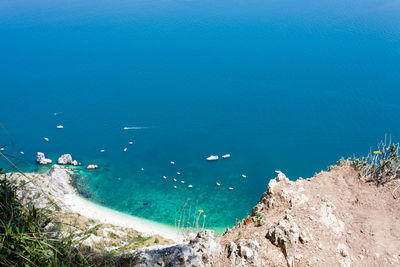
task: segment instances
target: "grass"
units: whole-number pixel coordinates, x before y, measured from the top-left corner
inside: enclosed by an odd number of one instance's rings
[[[45,197],[52,208],[37,208],[30,203],[26,206],[18,194],[22,192],[31,193],[27,186],[29,182],[35,185],[35,179],[40,179],[39,175],[28,176],[19,171],[17,166],[13,165],[13,169],[26,178],[28,182],[17,182],[6,175],[0,168],[0,266],[134,266],[141,261],[134,250],[140,247],[156,244],[169,244],[170,241],[159,236],[143,237],[132,229],[117,228],[112,225],[104,225],[75,213],[69,213],[62,210],[52,199],[50,195],[42,191],[41,197]],[[108,232],[108,237],[103,239],[97,244],[89,246],[84,243],[91,237],[105,237]],[[109,252],[105,249],[112,244],[119,249]],[[128,244],[118,248],[121,243]],[[122,237],[113,232],[121,233]],[[7,157],[0,152],[0,156]],[[107,229],[107,233],[103,232]]]

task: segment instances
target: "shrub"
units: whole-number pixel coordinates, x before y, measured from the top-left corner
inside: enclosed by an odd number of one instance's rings
[[[266,220],[266,218],[265,214],[264,214],[260,212],[256,212],[256,214],[255,215],[251,217],[253,221],[254,222],[259,226],[263,225]]]
[[[359,172],[361,176],[366,178],[369,181],[375,181],[379,185],[383,185],[388,182],[392,180],[400,178],[400,170],[399,149],[399,145],[391,142],[387,143],[385,137],[385,141],[379,142],[377,150],[370,152],[366,157],[358,158],[353,157],[352,163],[353,167]]]

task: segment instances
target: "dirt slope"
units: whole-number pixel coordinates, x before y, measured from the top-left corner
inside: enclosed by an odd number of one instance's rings
[[[266,216],[266,221],[259,227],[253,222],[233,229],[223,236],[220,241],[225,250],[218,258],[218,264],[226,266],[232,265],[297,266],[400,266],[400,201],[393,198],[392,191],[397,185],[398,181],[379,188],[375,184],[363,182],[356,171],[348,165],[334,168],[329,172],[321,172],[311,179],[290,181],[282,175],[270,182],[267,190],[261,198],[259,203],[253,210],[253,216],[259,211]],[[259,245],[258,252],[258,259],[249,262],[240,255],[236,256],[229,248],[240,242],[241,239],[255,240]]]

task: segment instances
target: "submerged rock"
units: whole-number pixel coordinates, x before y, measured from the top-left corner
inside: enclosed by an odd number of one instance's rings
[[[37,160],[36,160],[39,164],[44,165],[51,164],[52,162],[52,160],[50,159],[45,158],[45,154],[41,152],[37,152]]]

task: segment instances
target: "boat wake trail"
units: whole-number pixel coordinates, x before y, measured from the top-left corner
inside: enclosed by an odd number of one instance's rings
[[[137,127],[133,126],[135,127],[124,127],[123,130],[138,130],[150,128],[151,127],[146,127],[142,126],[144,127],[136,126]]]

